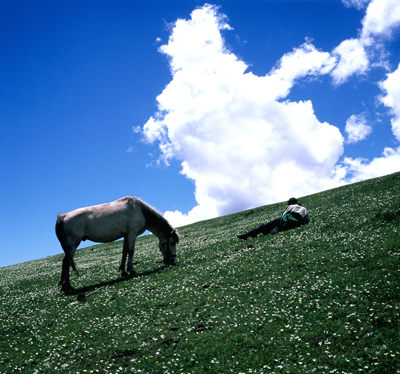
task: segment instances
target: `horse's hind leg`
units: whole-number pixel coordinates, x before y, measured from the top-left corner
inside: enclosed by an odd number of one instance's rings
[[[136,238],[136,234],[132,234],[134,233],[128,235],[128,255],[129,255],[128,259],[127,270],[131,277],[137,277],[137,273],[136,272],[133,268],[133,260],[134,250]]]
[[[59,285],[63,286],[62,285],[64,284],[65,280],[65,275],[64,264],[65,256],[64,256],[62,264],[61,278],[58,284]]]
[[[69,271],[70,267],[72,264],[73,260],[73,256],[76,250],[70,247],[65,251],[65,255],[63,259],[62,266],[61,278],[59,284],[63,286],[62,287],[61,291],[68,293],[74,290],[70,283]]]

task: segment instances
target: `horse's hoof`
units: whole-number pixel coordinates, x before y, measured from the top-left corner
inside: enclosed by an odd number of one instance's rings
[[[175,257],[167,257],[169,258],[164,258],[163,262],[165,263],[163,264],[170,265],[175,265]]]
[[[136,271],[132,270],[131,270],[129,274],[129,275],[131,278],[135,278],[139,276],[138,275]]]
[[[86,295],[83,293],[79,293],[77,299],[77,301],[81,302],[86,301]]]
[[[70,294],[74,293],[75,291],[75,289],[70,285],[63,284],[61,289],[61,293],[62,292],[67,295]]]
[[[129,277],[129,275],[125,270],[121,270],[121,276],[124,277]]]
[[[236,235],[237,237],[238,238],[242,240],[246,240],[247,238],[248,237],[244,234],[240,234],[242,235],[238,234]]]

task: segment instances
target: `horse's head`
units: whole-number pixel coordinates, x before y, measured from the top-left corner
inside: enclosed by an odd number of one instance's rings
[[[175,264],[176,256],[176,245],[179,241],[179,237],[178,233],[176,229],[173,229],[169,234],[166,240],[160,241],[159,246],[164,258],[164,263],[168,265],[173,265]]]

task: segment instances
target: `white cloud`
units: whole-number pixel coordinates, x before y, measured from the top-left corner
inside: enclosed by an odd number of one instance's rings
[[[308,76],[314,77],[329,73],[334,67],[336,63],[336,58],[331,56],[329,53],[319,51],[311,44],[307,42],[298,48],[289,53],[285,54],[281,59],[276,69],[275,69],[267,76],[268,82],[262,86],[267,87],[268,93],[276,92],[275,97],[271,96],[273,98],[286,97],[296,80]],[[277,91],[271,89],[271,84],[276,84]]]
[[[366,124],[366,119],[364,114],[359,115],[353,115],[346,121],[346,125],[345,130],[348,134],[347,143],[356,143],[364,139],[372,132],[372,128]]]
[[[336,85],[342,84],[350,76],[354,74],[364,74],[368,70],[369,66],[369,60],[366,52],[362,43],[359,39],[349,39],[344,41],[337,47],[333,51],[333,55],[337,57],[339,62],[331,74],[333,78]]]
[[[400,25],[400,1],[396,0],[372,0],[367,9],[366,14],[362,22],[363,26],[361,34],[361,38],[366,43],[371,37],[378,36],[390,37],[393,30]]]
[[[349,158],[345,158],[343,163],[346,170],[346,174],[351,175],[350,182],[356,182],[376,177],[378,176],[390,174],[399,171],[400,159],[400,148],[394,149],[386,147],[381,157],[374,158],[370,163],[362,158],[353,159]]]
[[[384,105],[392,109],[394,116],[391,122],[392,127],[392,131],[398,141],[400,141],[400,62],[397,68],[393,73],[387,74],[387,79],[380,83],[380,88],[384,91],[386,95],[381,97],[381,100]]]
[[[348,78],[354,74],[364,74],[373,66],[381,66],[386,67],[384,45],[384,41],[390,37],[392,33],[400,24],[400,1],[395,0],[372,0],[367,7],[366,14],[362,21],[362,29],[358,38],[344,40],[340,45],[333,50],[333,54],[339,61],[337,66],[332,72],[334,83],[338,85],[344,83]],[[342,1],[346,5],[354,5],[360,10],[366,2],[354,0]],[[374,61],[378,55],[378,61]]]
[[[165,216],[176,226],[284,199],[291,195],[300,195],[330,187],[338,183],[334,165],[343,152],[343,137],[336,127],[317,121],[311,101],[298,102],[276,101],[285,98],[296,81],[305,77],[314,77],[328,72],[333,68],[335,61],[328,53],[320,52],[310,43],[306,43],[283,57],[271,73],[261,77],[246,72],[248,66],[225,48],[220,30],[230,28],[211,5],[192,11],[192,20],[177,22],[167,45],[161,47],[160,51],[169,56],[173,79],[157,98],[159,110],[145,125],[143,131],[145,137],[149,142],[159,141],[163,159],[175,158],[182,161],[182,174],[195,181],[195,197],[198,205],[187,214],[179,212],[166,212]]]
[[[400,147],[395,148],[385,147],[381,157],[377,157],[369,162],[361,158],[353,159],[346,157],[343,162],[343,167],[346,172],[349,181],[354,182],[392,173],[399,171],[400,167]],[[396,139],[400,142],[400,63],[395,71],[387,75],[387,79],[378,84],[384,93],[385,94],[379,98],[383,104],[391,109],[393,116],[391,121],[392,131]],[[353,121],[357,124],[357,120]],[[349,141],[350,139],[350,132],[349,134]]]
[[[342,0],[342,3],[347,7],[354,7],[358,9],[359,10],[363,9],[369,2],[371,0]]]
[[[343,163],[343,167],[346,171],[349,181],[354,182],[392,173],[399,171],[400,167],[400,147],[395,148],[385,147],[381,157],[377,157],[369,162],[361,158],[353,159],[346,157]],[[391,109],[393,116],[391,121],[392,131],[396,139],[400,142],[400,63],[394,72],[387,74],[387,79],[378,84],[384,93],[385,94],[379,98],[383,104]],[[357,124],[357,120],[353,121]],[[349,134],[349,141],[350,139],[350,132]]]

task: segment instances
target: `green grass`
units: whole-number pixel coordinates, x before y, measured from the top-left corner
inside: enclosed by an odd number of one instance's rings
[[[400,173],[390,175],[300,198],[309,211],[312,223],[297,229],[241,242],[234,236],[280,215],[286,206],[284,202],[186,226],[180,229],[181,241],[178,247],[178,266],[166,267],[154,262],[161,257],[154,235],[138,238],[134,259],[139,278],[125,279],[118,277],[122,242],[116,242],[78,250],[75,259],[82,277],[70,276],[73,286],[86,294],[86,301],[77,302],[77,295],[64,296],[56,285],[60,277],[62,254],[47,258],[0,269],[0,373],[300,373],[400,373]]]

